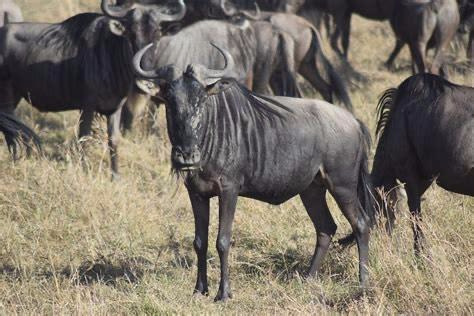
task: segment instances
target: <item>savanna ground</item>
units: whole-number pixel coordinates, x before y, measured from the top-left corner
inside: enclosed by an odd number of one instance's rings
[[[394,237],[388,238],[379,228],[372,233],[370,259],[370,292],[364,299],[352,300],[358,285],[356,248],[342,250],[334,245],[327,256],[319,279],[307,281],[300,276],[308,266],[315,244],[314,229],[298,197],[279,207],[240,198],[236,216],[230,262],[234,298],[226,303],[213,303],[219,280],[218,256],[213,246],[217,229],[216,200],[212,204],[209,259],[210,297],[192,297],[197,262],[192,246],[194,230],[193,217],[184,187],[170,174],[169,147],[162,108],[158,113],[154,126],[142,127],[123,138],[120,149],[122,180],[114,183],[110,181],[104,119],[97,118],[94,135],[89,139],[87,169],[80,163],[75,144],[78,113],[40,113],[23,103],[18,111],[21,118],[38,132],[43,140],[46,158],[25,159],[12,163],[3,143],[0,156],[0,314],[72,313],[77,314],[151,314],[165,312],[192,313],[330,313],[334,312],[472,314],[474,309],[474,239],[473,198],[448,193],[435,186],[429,189],[423,203],[424,226],[432,261],[416,262],[412,250],[412,234],[407,210],[399,214]],[[386,89],[400,83],[410,72],[407,49],[398,60],[398,71],[391,73],[382,68],[382,61],[388,56],[394,41],[388,24],[367,21],[356,17],[354,21],[350,60],[365,80],[353,80],[351,92],[356,114],[374,131],[376,98]],[[97,9],[97,1],[20,0],[26,20],[58,21],[76,12]],[[474,76],[467,70],[464,51],[450,54],[456,65],[450,68],[451,81],[473,86]],[[332,200],[330,205],[339,227],[337,238],[349,230],[349,226]]]

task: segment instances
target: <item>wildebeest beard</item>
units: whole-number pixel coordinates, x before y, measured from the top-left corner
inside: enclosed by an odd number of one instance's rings
[[[203,100],[203,110],[202,122],[204,129],[199,144],[200,153],[202,158],[199,167],[191,170],[181,170],[172,163],[172,173],[185,180],[198,174],[203,171],[208,163],[217,163],[220,168],[216,173],[221,174],[233,167],[239,150],[245,150],[253,155],[257,164],[264,161],[265,149],[261,143],[264,138],[265,130],[272,129],[287,119],[291,118],[293,110],[286,106],[272,99],[252,92],[234,80],[229,78],[231,82],[230,87],[218,94],[209,96]]]

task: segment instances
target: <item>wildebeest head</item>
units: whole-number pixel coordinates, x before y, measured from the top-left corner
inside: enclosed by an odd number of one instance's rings
[[[206,127],[206,100],[209,95],[217,94],[229,87],[232,83],[233,72],[234,61],[230,53],[212,45],[218,49],[225,59],[225,67],[221,70],[213,70],[201,65],[188,65],[185,71],[181,73],[172,65],[162,67],[156,70],[142,70],[141,61],[144,54],[154,44],[149,44],[135,55],[133,63],[135,71],[139,78],[148,79],[144,81],[138,80],[137,85],[146,93],[157,96],[164,100],[166,104],[168,131],[172,146],[172,161],[174,169],[187,171],[199,168],[201,160],[201,145]]]
[[[178,21],[184,17],[186,10],[183,0],[178,1],[179,8],[177,12],[172,14],[168,12],[170,8],[168,6],[151,4],[144,4],[129,0],[121,5],[113,5],[109,4],[109,0],[102,0],[101,7],[103,13],[111,19],[109,23],[110,30],[116,35],[127,37],[131,42],[135,52],[145,46],[145,45],[158,39],[161,32],[160,24],[163,22]]]

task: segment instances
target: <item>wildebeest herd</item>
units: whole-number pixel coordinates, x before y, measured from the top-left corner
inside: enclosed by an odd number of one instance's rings
[[[356,242],[359,253],[359,277],[362,290],[368,287],[368,259],[370,230],[384,214],[388,233],[392,230],[399,191],[398,181],[405,184],[409,210],[413,216],[414,249],[418,255],[423,248],[423,233],[420,227],[422,195],[433,181],[448,191],[474,196],[474,88],[453,84],[446,79],[444,52],[458,30],[469,32],[468,50],[472,50],[474,23],[474,2],[467,0],[332,1],[328,0],[259,0],[255,3],[242,0],[162,1],[101,0],[101,13],[82,13],[56,24],[22,22],[21,12],[11,0],[1,0],[0,7],[0,128],[15,159],[18,143],[41,148],[37,135],[14,116],[14,110],[22,98],[41,111],[81,110],[79,137],[90,135],[95,112],[106,116],[113,179],[118,176],[118,143],[121,123],[130,129],[133,115],[145,102],[165,103],[168,134],[172,146],[171,157],[172,168],[186,184],[195,220],[194,247],[199,261],[195,293],[208,294],[207,261],[210,197],[219,198],[219,227],[216,245],[220,259],[221,279],[216,301],[231,298],[228,261],[234,217],[238,195],[278,205],[299,194],[315,228],[318,238],[307,276],[317,275],[337,228],[326,201],[327,192],[333,197],[352,228],[352,233],[340,241],[341,245]],[[347,59],[351,12],[375,19],[389,19],[397,38],[395,49],[387,63],[389,67],[404,44],[409,44],[415,74],[383,94],[378,104],[377,145],[371,174],[368,163],[371,140],[368,128],[352,114],[352,104],[345,80],[324,53],[319,27],[325,24],[334,49]],[[304,98],[297,74],[307,80],[326,101]],[[436,50],[433,62],[428,68],[425,53],[430,46]],[[335,96],[345,108],[331,104]],[[337,47],[342,36],[342,51]]]

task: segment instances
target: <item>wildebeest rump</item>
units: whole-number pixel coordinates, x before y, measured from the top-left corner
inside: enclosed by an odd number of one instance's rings
[[[222,52],[227,62],[224,71],[211,70],[201,65],[189,65],[184,72],[170,65],[156,70],[145,71],[141,68],[140,61],[147,48],[143,48],[134,58],[135,68],[139,77],[150,79],[159,85],[160,95],[166,102],[166,113],[169,137],[172,145],[171,157],[173,169],[183,176],[193,208],[196,226],[194,245],[198,258],[198,275],[195,291],[204,294],[208,292],[207,274],[206,270],[207,260],[209,213],[209,199],[214,196],[219,197],[219,229],[217,245],[221,266],[221,280],[216,300],[224,300],[231,297],[229,278],[228,259],[233,221],[238,195],[274,204],[280,204],[299,194],[317,231],[317,245],[308,274],[313,275],[318,271],[336,228],[325,199],[328,190],[335,199],[354,230],[359,248],[359,267],[361,287],[367,286],[368,276],[367,266],[368,260],[369,227],[374,215],[370,200],[367,165],[368,137],[366,129],[347,111],[323,101],[282,97],[266,97],[254,94],[231,79],[233,66],[232,57],[228,52]],[[157,93],[147,86],[150,93]]]
[[[387,62],[388,67],[406,42],[409,45],[414,66],[413,73],[424,72],[428,69],[425,55],[428,48],[435,48],[435,55],[429,71],[434,74],[446,74],[443,68],[444,60],[444,51],[448,46],[457,31],[460,19],[458,6],[456,0],[401,0],[396,3],[390,22],[397,37],[397,43],[394,51]]]
[[[184,4],[181,11],[173,15],[163,14],[164,7],[152,5],[139,5],[129,3],[122,7],[109,5],[107,0],[102,0],[102,9],[105,15],[90,13],[76,15],[58,24],[34,23],[9,24],[0,29],[0,111],[12,112],[22,97],[41,111],[81,110],[81,118],[79,136],[85,136],[90,133],[94,112],[107,115],[112,172],[115,176],[118,172],[117,149],[119,137],[120,107],[133,82],[133,74],[131,63],[134,52],[160,36],[159,23],[179,19],[184,13]]]
[[[413,227],[416,251],[421,251],[423,235],[419,225],[421,218],[420,200],[423,194],[433,181],[446,190],[474,197],[474,88],[455,85],[438,76],[427,74],[419,74],[406,79],[398,88],[386,91],[379,103],[379,116],[377,127],[379,138],[372,170],[372,180],[375,187],[382,188],[384,192],[390,192],[397,184],[396,179],[405,184],[409,208],[414,218]],[[394,220],[393,208],[394,196],[389,194],[389,205],[385,205],[385,210],[388,214],[389,224]]]
[[[343,80],[338,74],[324,53],[319,33],[310,23],[303,18],[293,14],[264,12],[262,15],[262,20],[267,21],[277,30],[288,35],[292,41],[293,51],[291,55],[294,59],[286,62],[294,64],[294,69],[310,82],[313,87],[319,92],[326,101],[332,102],[334,96],[341,100],[347,109],[352,109],[352,104],[347,89]],[[280,79],[274,75],[272,79],[272,87],[277,86]],[[284,95],[279,90],[274,88],[275,95]],[[254,26],[258,26],[254,21]]]
[[[0,2],[0,27],[8,23],[17,22],[22,22],[23,20],[23,16],[21,10],[16,3],[12,0],[3,0],[1,1]]]

